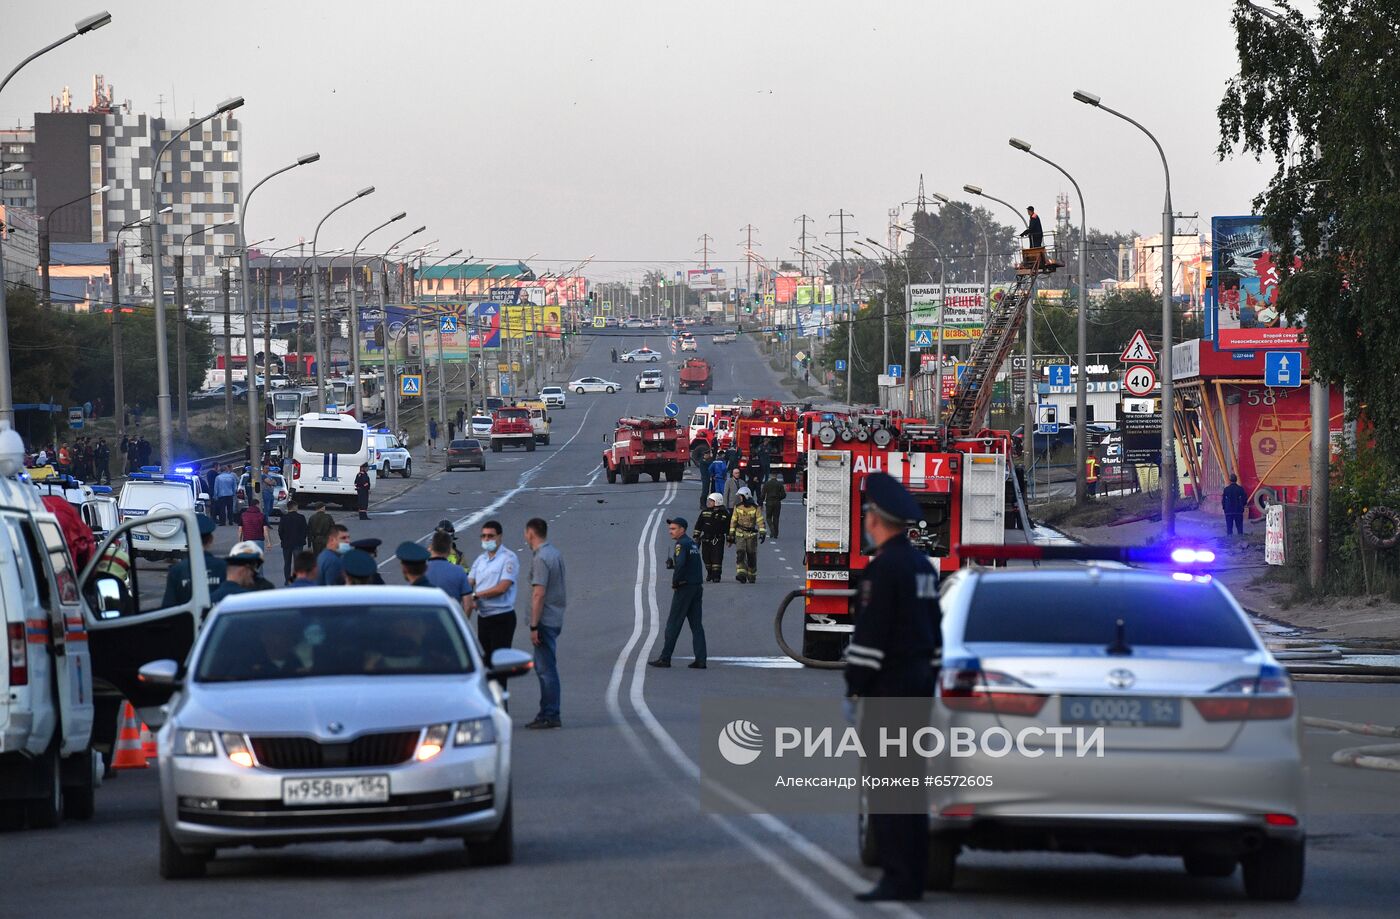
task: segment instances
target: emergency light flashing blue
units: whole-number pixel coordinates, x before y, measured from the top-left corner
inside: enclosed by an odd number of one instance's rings
[[[1214,550],[1185,546],[1168,547],[1160,546],[1127,547],[1084,545],[1068,546],[1011,544],[999,545],[959,544],[954,551],[961,558],[976,562],[1019,560],[1032,561],[1064,561],[1079,562],[1104,561],[1128,564],[1169,564],[1197,571],[1203,566],[1208,566],[1216,561]]]
[[[1198,549],[1190,547],[1178,547],[1172,550],[1170,557],[1172,562],[1180,565],[1209,564],[1215,561],[1217,555],[1210,549]]]
[[[114,491],[111,486],[101,485],[90,486],[94,494],[99,494],[108,495]]]
[[[183,474],[190,475],[195,474],[196,469],[192,466],[178,466],[174,468],[173,472],[177,474]]]
[[[157,473],[161,471],[161,467],[157,465],[140,466],[140,471],[144,473]]]

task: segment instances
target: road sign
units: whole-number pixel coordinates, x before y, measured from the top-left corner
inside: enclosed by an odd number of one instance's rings
[[[668,402],[664,409],[665,415],[668,417],[676,417],[679,412],[679,408],[677,404],[673,402]]]
[[[1120,361],[1127,364],[1154,363],[1158,360],[1142,329],[1137,329],[1120,356]]]
[[[601,316],[593,317],[593,328],[605,328],[606,324],[605,318]]]
[[[422,374],[405,374],[400,377],[400,394],[403,396],[419,396],[422,392]]]
[[[1056,364],[1049,366],[1049,383],[1053,386],[1067,386],[1071,385],[1071,365],[1067,364]]]
[[[458,320],[456,315],[445,315],[440,318],[440,332],[444,334],[455,334],[458,330]]]
[[[842,359],[837,359],[835,362],[835,368],[836,372],[845,372],[847,368],[847,362]]]
[[[1130,395],[1140,397],[1148,396],[1157,386],[1157,378],[1154,369],[1149,365],[1138,365],[1130,368],[1123,377],[1123,388]]]
[[[920,348],[933,346],[933,333],[932,329],[916,329],[915,335],[914,345]]]
[[[1056,406],[1048,403],[1037,403],[1037,417],[1036,434],[1054,435],[1059,433],[1059,424],[1056,418]]]
[[[900,379],[903,375],[902,371],[903,369],[901,364],[889,364],[887,370],[887,375],[895,379]]]
[[[1264,380],[1266,387],[1297,387],[1301,385],[1302,355],[1300,351],[1271,351],[1265,353]]]

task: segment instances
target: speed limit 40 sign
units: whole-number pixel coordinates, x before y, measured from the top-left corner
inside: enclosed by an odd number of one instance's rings
[[[1143,365],[1137,365],[1130,368],[1125,374],[1123,380],[1123,388],[1130,395],[1140,397],[1148,396],[1156,387],[1157,383],[1156,373],[1151,366]]]

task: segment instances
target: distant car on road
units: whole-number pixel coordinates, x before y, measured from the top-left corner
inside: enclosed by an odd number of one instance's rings
[[[469,433],[474,436],[489,437],[491,429],[492,421],[490,415],[475,415],[470,418],[469,425],[470,429]]]
[[[628,363],[637,362],[660,362],[660,353],[648,348],[644,347],[623,353],[619,358],[620,362]]]
[[[479,440],[473,439],[452,440],[448,447],[446,459],[446,471],[451,471],[457,468],[476,468],[482,471],[486,471],[486,464],[485,453]]]
[[[662,371],[649,368],[636,376],[636,392],[653,391],[662,391],[664,380]]]
[[[694,352],[698,351],[698,344],[694,335],[688,332],[681,335],[679,341],[679,350],[683,352]]]
[[[622,322],[621,327],[625,329],[640,329],[645,327],[643,320],[633,317],[629,317]]]
[[[564,389],[559,386],[546,386],[541,388],[540,393],[540,400],[547,406],[553,408],[565,408],[567,404],[567,397]]]
[[[531,655],[514,649],[498,649],[487,663],[471,637],[460,607],[440,591],[397,586],[340,586],[290,591],[255,591],[221,601],[211,612],[183,666],[177,659],[159,659],[139,668],[143,687],[168,689],[174,700],[158,744],[161,808],[159,869],[163,878],[200,878],[218,849],[328,841],[460,839],[474,864],[507,864],[513,859],[511,721],[504,708],[502,683],[529,672]]]
[[[620,383],[589,376],[568,382],[568,388],[577,394],[592,392],[614,393],[620,390]]]

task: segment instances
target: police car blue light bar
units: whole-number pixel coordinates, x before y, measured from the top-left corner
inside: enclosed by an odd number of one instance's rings
[[[973,562],[984,563],[1008,561],[1028,561],[1115,562],[1125,564],[1166,564],[1192,569],[1197,569],[1215,563],[1216,555],[1213,550],[1188,546],[1136,546],[1130,547],[1093,545],[975,544],[958,544],[954,549],[958,557]]]

